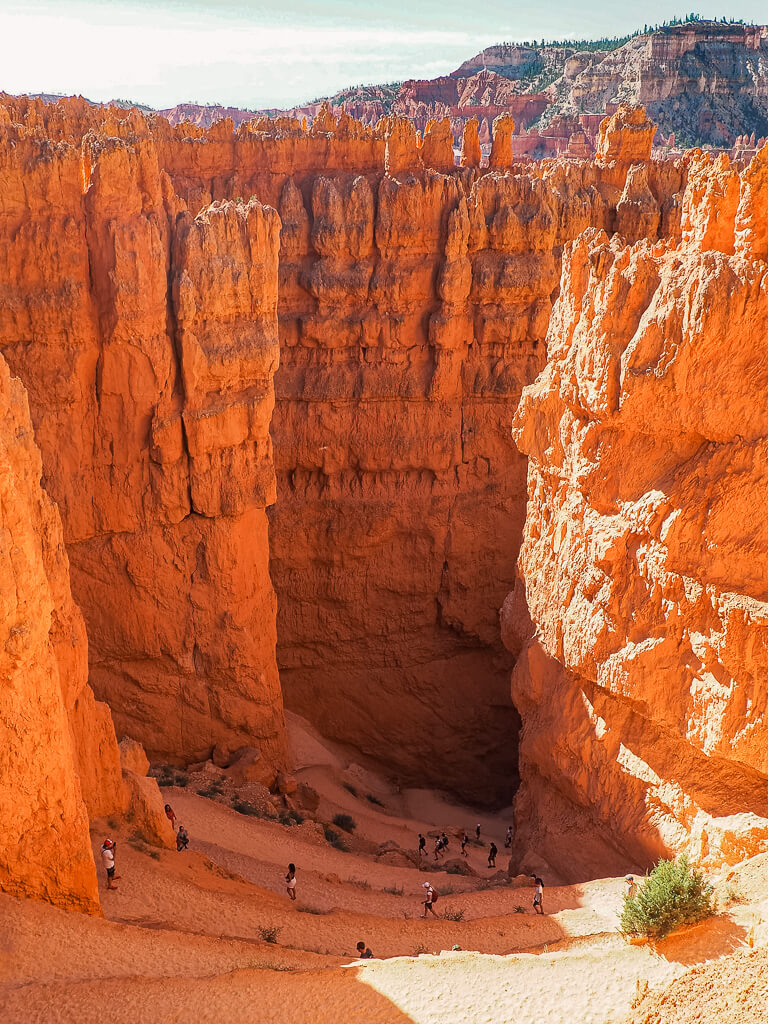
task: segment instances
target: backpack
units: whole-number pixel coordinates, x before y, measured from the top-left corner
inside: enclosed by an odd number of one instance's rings
[[[431,891],[431,901],[432,903],[437,902],[438,898],[438,893],[434,889],[432,890]]]

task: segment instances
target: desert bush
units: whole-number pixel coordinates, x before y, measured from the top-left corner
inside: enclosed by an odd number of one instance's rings
[[[299,825],[303,823],[305,819],[298,811],[292,809],[288,811],[280,814],[278,819],[280,824],[288,826],[291,826],[295,824]]]
[[[425,944],[420,944],[415,947],[412,956],[419,956],[423,954],[428,953],[428,948]]]
[[[348,852],[348,847],[346,843],[339,833],[328,825],[324,825],[324,835],[327,842],[336,849],[337,849],[343,852]]]
[[[331,911],[315,907],[304,905],[299,905],[296,909],[299,913],[303,913],[320,916],[329,915]]]
[[[273,944],[277,943],[277,939],[278,935],[282,928],[278,926],[260,926],[258,929],[263,941],[269,943]]]
[[[354,878],[347,879],[347,883],[363,889],[371,889],[371,884],[367,880]]]
[[[219,781],[213,781],[204,788],[196,790],[197,795],[212,799],[222,795],[223,784]]]
[[[461,875],[464,873],[461,866],[458,864],[448,864],[445,868],[446,874],[457,875]]]
[[[357,825],[355,820],[349,814],[343,813],[334,815],[333,820],[333,824],[345,831],[351,833],[356,829]]]
[[[395,886],[389,887],[384,887],[383,892],[393,895],[398,896],[404,895],[404,890],[403,886]]]
[[[233,797],[232,802],[233,809],[240,814],[257,817],[262,817],[262,815],[258,808],[249,802],[241,800],[237,797]]]
[[[384,804],[379,798],[372,794],[366,794],[366,798],[370,803],[380,807],[384,807]]]
[[[713,914],[712,887],[705,882],[702,873],[691,868],[686,858],[683,854],[676,860],[660,860],[639,888],[634,898],[625,895],[619,930],[626,935],[640,935],[655,939],[663,938],[677,927],[698,922]]]
[[[465,913],[463,909],[449,909],[444,912],[443,916],[445,920],[457,922],[463,921]]]
[[[356,797],[358,796],[358,792],[355,786],[348,782],[343,782],[342,784],[345,789],[351,794]]]
[[[520,905],[516,905],[514,909],[515,914],[525,914],[526,911],[524,906]]]
[[[174,783],[177,787],[184,788],[188,787],[189,779],[187,772],[179,772],[175,775],[175,779]]]

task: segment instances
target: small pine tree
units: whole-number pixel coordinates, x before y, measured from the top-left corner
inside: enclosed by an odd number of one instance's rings
[[[704,881],[702,873],[691,868],[683,854],[676,860],[660,860],[640,887],[634,897],[625,896],[619,931],[626,935],[640,935],[655,939],[663,938],[679,926],[698,922],[713,914],[712,887]]]

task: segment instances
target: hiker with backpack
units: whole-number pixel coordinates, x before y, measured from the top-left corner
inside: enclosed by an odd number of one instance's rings
[[[488,867],[496,867],[496,863],[495,860],[498,849],[495,842],[491,841],[489,848],[488,863]]]
[[[512,844],[513,834],[513,830],[512,825],[509,825],[506,832],[505,841],[505,848],[510,848]]]
[[[461,855],[468,858],[468,854],[466,851],[466,847],[469,841],[466,831],[464,831],[462,835],[461,842]]]
[[[418,836],[418,855],[420,861],[422,854],[426,856],[426,840],[423,834],[419,833]]]
[[[431,883],[425,881],[422,885],[425,891],[424,907],[425,911],[422,917],[426,918],[429,911],[434,917],[438,917],[433,909],[433,905],[438,899],[438,894],[432,886]]]

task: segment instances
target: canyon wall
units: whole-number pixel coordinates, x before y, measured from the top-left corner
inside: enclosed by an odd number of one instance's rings
[[[46,899],[65,908],[99,912],[98,888],[88,829],[88,810],[113,810],[122,803],[119,758],[107,707],[95,702],[87,684],[87,645],[83,620],[71,599],[60,517],[54,504],[40,487],[41,461],[33,436],[26,394],[19,380],[11,377],[6,362],[0,356],[0,780],[0,892]]]
[[[216,204],[193,218],[158,162],[157,148],[145,120],[134,111],[95,110],[76,100],[53,107],[9,99],[0,109],[0,273],[4,300],[0,306],[0,350],[27,387],[36,438],[42,452],[44,486],[60,507],[75,596],[84,613],[89,636],[90,680],[98,696],[108,701],[118,730],[142,742],[151,757],[182,761],[206,758],[214,745],[259,744],[266,759],[282,764],[285,754],[281,699],[275,657],[275,598],[268,571],[266,505],[275,498],[269,424],[274,398],[272,379],[278,360],[276,293],[279,223],[275,212],[256,203]]]
[[[506,685],[513,659],[501,644],[497,610],[513,583],[525,506],[525,462],[510,438],[511,419],[523,386],[540,372],[562,246],[591,225],[641,238],[678,232],[684,165],[648,163],[653,128],[641,112],[622,110],[605,124],[597,161],[514,166],[511,117],[497,119],[490,171],[454,167],[450,121],[431,121],[420,138],[410,122],[387,117],[372,129],[322,107],[309,130],[290,118],[201,128],[73,101],[55,105],[6,101],[7,265],[13,300],[0,336],[8,358],[28,387],[49,490],[61,506],[76,593],[89,627],[92,685],[110,703],[118,729],[142,741],[153,758],[192,760],[255,739],[274,762],[283,756],[271,573],[277,595],[278,660],[287,703],[355,751],[388,762],[401,777],[491,801],[509,799],[515,787],[517,716]],[[278,487],[267,540],[264,508],[275,501],[269,430],[277,356],[276,303],[281,353],[271,427]],[[277,217],[258,202],[274,205],[283,223],[278,266]]]
[[[565,251],[560,294],[548,329],[546,370],[524,391],[513,429],[520,451],[528,455],[528,503],[518,586],[504,606],[504,629],[511,645],[526,644],[513,673],[512,695],[523,719],[517,816],[520,845],[570,879],[646,866],[659,856],[684,851],[697,863],[713,868],[768,849],[768,619],[766,498],[768,494],[768,420],[763,399],[768,390],[765,338],[768,334],[768,146],[741,174],[722,157],[691,156],[682,210],[682,240],[632,244],[591,229]]]

